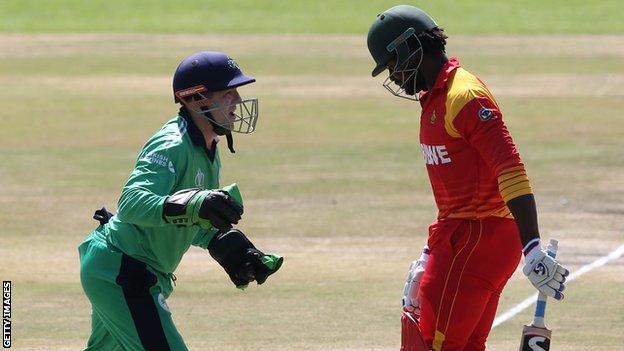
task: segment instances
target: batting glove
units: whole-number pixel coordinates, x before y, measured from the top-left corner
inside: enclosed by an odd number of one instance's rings
[[[425,270],[429,256],[429,251],[428,246],[424,246],[423,252],[418,260],[413,261],[410,265],[404,287],[402,300],[403,310],[411,314],[417,319],[420,315],[420,306],[418,293],[421,280]]]
[[[565,281],[569,271],[543,250],[538,239],[533,239],[535,240],[528,243],[524,250],[525,258],[525,264],[523,268],[523,272],[534,286],[541,292],[560,301],[565,297],[562,292],[565,288]]]

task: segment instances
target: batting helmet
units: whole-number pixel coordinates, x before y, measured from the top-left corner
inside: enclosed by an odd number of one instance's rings
[[[205,92],[214,92],[224,90],[241,86],[255,82],[255,78],[244,75],[236,61],[226,54],[220,52],[202,51],[194,54],[186,58],[180,63],[175,72],[173,80],[173,89],[175,102],[179,102],[181,96],[186,96],[190,95],[199,88],[203,87]]]
[[[413,53],[405,41],[411,36],[416,36],[425,31],[438,27],[437,23],[425,12],[416,7],[408,5],[400,5],[391,8],[378,15],[368,32],[367,42],[368,48],[376,64],[372,72],[372,76],[376,76],[384,70],[395,53],[398,65],[403,62],[407,62],[408,59]]]
[[[208,119],[211,123],[216,134],[228,136],[228,145],[233,151],[231,132],[250,133],[254,131],[258,115],[258,98],[253,98],[237,101],[228,106],[222,106],[211,100],[210,93],[217,92],[238,87],[255,82],[255,78],[244,75],[236,61],[224,53],[206,51],[196,53],[184,59],[177,68],[173,78],[173,89],[175,101],[180,103],[187,109]],[[216,114],[224,118],[214,118]]]

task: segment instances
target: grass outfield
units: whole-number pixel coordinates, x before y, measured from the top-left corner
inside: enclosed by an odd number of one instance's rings
[[[294,0],[243,0],[232,2],[217,0],[187,0],[182,3],[168,0],[95,0],[91,1],[75,0],[2,0],[0,4],[0,32],[105,32],[172,33],[346,33],[361,35],[366,32],[375,14],[397,4],[397,1],[381,0],[360,1],[356,0],[322,1]],[[621,18],[622,5],[620,0],[599,0],[590,2],[581,0],[520,0],[514,1],[440,0],[427,2],[421,1],[407,2],[425,8],[448,32],[470,34],[525,34],[566,33],[587,34],[624,33],[624,22]]]
[[[192,249],[179,267],[177,288],[169,301],[177,324],[191,350],[348,350],[397,350],[399,342],[399,305],[405,270],[424,242],[427,225],[436,214],[419,150],[417,125],[419,108],[413,103],[391,97],[370,74],[371,63],[361,36],[273,35],[52,35],[4,34],[0,36],[0,94],[1,112],[0,215],[0,277],[13,281],[13,341],[15,350],[76,350],[83,346],[89,334],[90,312],[78,280],[77,245],[94,226],[92,211],[104,204],[112,209],[143,142],[176,111],[170,95],[171,74],[181,57],[204,48],[229,51],[258,82],[240,91],[261,98],[258,130],[252,135],[236,136],[237,155],[222,150],[224,184],[237,180],[247,203],[242,227],[263,250],[280,252],[287,258],[283,269],[265,285],[239,292],[204,251]],[[624,101],[623,37],[619,36],[461,36],[451,39],[449,52],[461,56],[465,65],[491,85],[522,154],[536,192],[543,235],[560,239],[560,259],[574,270],[624,243],[622,197],[624,133],[621,112]],[[609,331],[624,330],[624,258],[571,282],[565,302],[549,305],[548,320],[554,331],[553,348],[561,350],[621,350],[623,335]],[[531,319],[527,310],[494,330],[488,343],[492,350],[515,350],[522,325]],[[534,291],[518,271],[501,298],[500,312],[512,306]]]

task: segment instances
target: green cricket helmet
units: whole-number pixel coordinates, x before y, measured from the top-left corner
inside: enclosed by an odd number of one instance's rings
[[[408,5],[399,5],[391,8],[378,15],[376,19],[369,29],[367,40],[368,48],[376,64],[372,72],[372,76],[376,76],[386,69],[388,63],[396,54],[397,60],[397,66],[401,63],[406,63],[408,58],[412,55],[406,41],[411,36],[416,36],[425,31],[438,27],[437,23],[427,13],[416,7]]]

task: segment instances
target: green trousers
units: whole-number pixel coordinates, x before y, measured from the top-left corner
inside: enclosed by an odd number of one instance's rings
[[[172,291],[172,285],[169,277],[152,269],[144,263],[125,254],[107,244],[102,227],[98,227],[79,247],[80,259],[80,276],[83,289],[92,304],[92,332],[85,350],[127,350],[134,351],[171,350],[175,351],[187,349],[181,336],[174,325],[171,314],[165,301]]]

